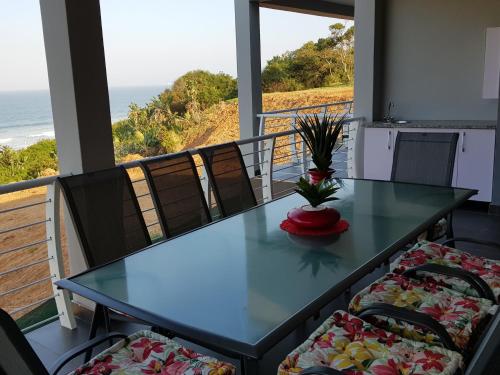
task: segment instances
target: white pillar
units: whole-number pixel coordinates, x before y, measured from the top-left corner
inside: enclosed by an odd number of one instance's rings
[[[372,121],[374,109],[375,59],[375,1],[371,0],[355,0],[355,79],[354,100],[355,104],[354,117],[363,116],[367,121]]]
[[[498,102],[497,125],[495,139],[495,152],[494,157],[493,180],[493,186],[492,201],[490,207],[490,212],[496,214],[500,214],[500,99]],[[500,86],[499,88],[499,98],[500,96]]]
[[[40,0],[40,4],[48,72],[52,108],[60,171],[61,174],[86,172],[115,166],[109,102],[99,0]],[[75,273],[83,270],[86,267],[66,210],[65,219],[71,272]]]
[[[382,53],[381,46],[383,43],[383,36],[381,31],[382,25],[382,10],[383,3],[379,0],[355,0],[354,12],[355,18],[355,58],[354,117],[364,117],[365,121],[370,122],[377,119],[380,111],[382,76]],[[363,168],[364,131],[363,126],[358,126],[355,149],[356,153],[355,177],[362,178],[364,173]]]
[[[261,60],[260,37],[259,3],[248,0],[235,0],[235,15],[237,58],[238,92],[240,135],[240,139],[245,139],[258,135],[259,129],[259,121],[257,118],[257,114],[262,112]],[[245,153],[257,150],[247,146],[242,149]],[[252,164],[258,161],[256,153],[254,158]]]

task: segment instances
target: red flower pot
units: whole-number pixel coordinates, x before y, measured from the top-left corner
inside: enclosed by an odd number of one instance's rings
[[[324,228],[334,226],[340,219],[340,213],[333,208],[322,206],[314,207],[307,205],[300,208],[296,208],[289,211],[287,217],[291,222],[300,227],[307,228]]]
[[[331,169],[331,168],[326,171],[319,170],[315,168],[313,169],[309,169],[308,172],[310,176],[310,180],[312,184],[317,184],[321,182],[322,180],[326,179],[330,179],[335,170]]]

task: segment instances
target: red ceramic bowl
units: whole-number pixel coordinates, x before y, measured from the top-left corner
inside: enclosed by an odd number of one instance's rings
[[[318,210],[312,210],[310,206],[304,206],[300,208],[295,208],[288,212],[287,216],[288,220],[289,220],[298,226],[305,228],[324,228],[332,226],[337,223],[340,219],[340,215],[338,211],[333,208],[328,207]]]

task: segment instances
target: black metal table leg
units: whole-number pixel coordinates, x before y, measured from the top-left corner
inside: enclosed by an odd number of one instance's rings
[[[242,375],[258,375],[258,360],[251,358],[246,357],[242,357],[240,362],[241,364],[241,371]]]

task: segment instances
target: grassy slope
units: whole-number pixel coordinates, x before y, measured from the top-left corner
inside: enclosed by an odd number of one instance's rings
[[[223,102],[210,108],[203,113],[201,124],[186,131],[186,137],[184,148],[192,148],[204,145],[220,143],[231,141],[239,138],[238,113],[238,104],[236,99],[231,101]],[[338,101],[351,100],[353,97],[353,87],[341,87],[337,88],[325,88],[306,90],[293,92],[273,93],[263,94],[263,103],[264,111],[267,111],[329,103]]]

